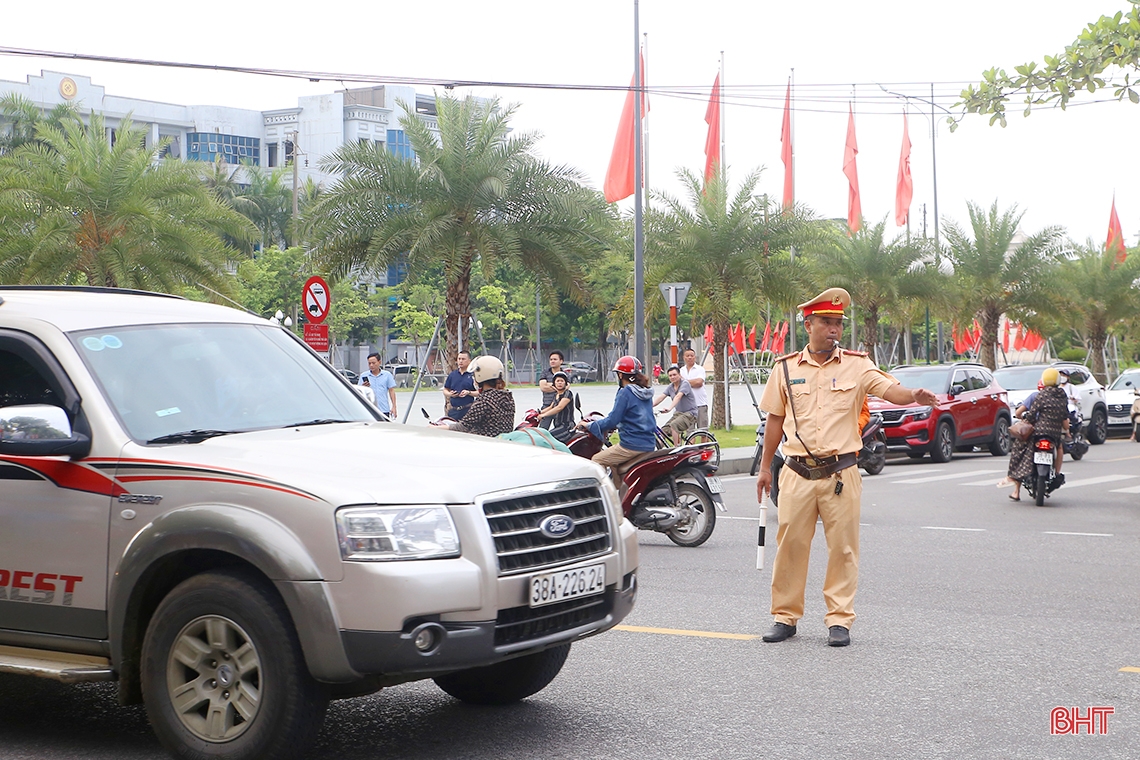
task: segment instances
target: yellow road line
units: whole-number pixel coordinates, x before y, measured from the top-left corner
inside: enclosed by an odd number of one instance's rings
[[[1140,673],[1140,667],[1122,667],[1119,672],[1127,672]]]
[[[1131,460],[1140,459],[1140,455],[1135,455],[1133,456],[1129,456],[1111,459],[1107,460],[1102,461],[1109,462],[1115,462]]]
[[[637,626],[619,625],[614,627],[614,630],[633,632],[710,638],[740,640],[753,640],[761,637],[757,635],[742,634],[663,628]]]

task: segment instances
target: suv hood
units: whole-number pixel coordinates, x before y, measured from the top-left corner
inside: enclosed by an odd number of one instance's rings
[[[551,450],[450,431],[406,428],[392,423],[362,422],[286,428],[220,436],[198,443],[146,447],[130,445],[124,451],[124,465],[130,468],[132,459],[147,460],[152,471],[156,464],[214,470],[217,474],[258,479],[262,485],[304,492],[337,506],[348,504],[382,504],[471,503],[479,494],[572,478],[603,479],[602,469],[588,460]]]

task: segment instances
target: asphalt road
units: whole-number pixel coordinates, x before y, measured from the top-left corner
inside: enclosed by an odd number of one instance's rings
[[[754,569],[757,516],[753,478],[725,478],[728,508],[706,546],[685,550],[652,533],[641,536],[641,596],[626,625],[643,630],[619,630],[576,644],[564,671],[550,687],[524,703],[506,708],[474,708],[458,703],[426,681],[331,705],[314,758],[370,759],[501,758],[1136,758],[1140,753],[1140,632],[1137,625],[1140,579],[1140,445],[1112,439],[1079,462],[1065,461],[1068,482],[1040,509],[1027,500],[1014,504],[994,485],[1004,472],[1005,460],[982,454],[961,455],[945,465],[894,459],[880,475],[864,478],[860,586],[850,648],[827,648],[821,587],[826,553],[821,530],[815,539],[805,616],[798,637],[779,644],[763,644],[758,637],[768,625],[770,569]],[[0,758],[163,758],[140,707],[119,708],[110,685],[63,686],[49,681],[0,676]],[[1105,735],[1052,736],[1049,713],[1055,707],[1113,707]],[[776,516],[769,515],[769,536],[775,535]]]

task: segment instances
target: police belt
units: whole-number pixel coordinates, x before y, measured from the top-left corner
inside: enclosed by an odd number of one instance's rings
[[[801,456],[787,456],[784,462],[792,471],[809,480],[818,480],[828,478],[832,475],[856,464],[858,459],[858,454],[854,452],[835,456],[817,458]]]

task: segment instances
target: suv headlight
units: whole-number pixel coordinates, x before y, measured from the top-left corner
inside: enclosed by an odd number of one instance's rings
[[[903,416],[916,420],[924,420],[930,418],[933,410],[932,406],[921,406],[907,411]]]
[[[342,559],[354,561],[379,561],[446,558],[460,556],[459,537],[447,507],[394,507],[370,506],[343,508],[337,511],[336,519]]]

